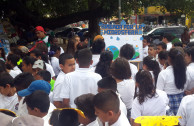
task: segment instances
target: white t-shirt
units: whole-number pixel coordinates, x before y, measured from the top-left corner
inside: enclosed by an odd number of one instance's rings
[[[97,120],[96,120],[92,122],[87,125],[80,124],[79,126],[99,126],[99,124]]]
[[[92,54],[93,65],[92,63],[91,67],[95,67],[99,61],[100,57],[100,54],[94,54],[93,56]]]
[[[53,68],[55,75],[58,75],[61,69],[60,68],[59,63],[59,59],[55,57],[51,57],[51,64]]]
[[[148,46],[147,46],[143,48],[143,57],[149,56],[148,55]]]
[[[172,49],[172,44],[173,43],[169,42],[165,45],[167,45],[167,49],[165,50],[170,51],[171,47]]]
[[[17,113],[18,109],[18,98],[16,93],[12,96],[11,97],[5,96],[0,93],[0,109],[7,109],[12,111],[16,113]]]
[[[161,116],[166,115],[166,108],[169,102],[169,100],[166,93],[165,92],[160,90],[156,90],[157,95],[156,96],[151,98],[147,98],[142,104],[140,104],[138,99],[136,97],[135,100],[133,102],[131,113],[131,117],[132,119],[136,119],[137,117],[144,116]]]
[[[17,67],[19,66],[15,66],[12,71],[11,69],[9,73],[13,78],[14,78],[21,73],[23,72]]]
[[[135,90],[135,81],[132,79],[126,79],[128,80],[124,80],[118,83],[117,84],[117,88],[119,95],[120,93],[121,98],[125,105],[126,105],[127,109],[131,109],[134,96]]]
[[[66,75],[62,70],[57,77],[57,78],[54,85],[53,96],[53,101],[63,101],[62,97],[61,99],[60,96],[61,89],[63,84],[65,84],[65,77]]]
[[[120,94],[117,93],[120,103],[120,108],[121,112],[127,116],[127,110],[126,106],[121,99]]]
[[[44,126],[51,126],[49,123],[50,118],[54,109],[56,109],[56,108],[51,102],[50,105],[47,115],[43,117],[44,121]]]
[[[91,93],[93,94],[97,94],[97,90],[98,88],[97,83],[102,77],[98,74],[93,72],[88,68],[78,68],[73,72],[66,74],[65,81],[62,88],[61,89],[60,98],[65,99],[70,99],[70,105],[72,108],[76,108],[76,105],[74,103],[74,99],[79,96],[83,94]]]
[[[179,107],[178,111],[177,116],[181,116],[182,118],[183,119],[179,119],[179,122],[181,126],[193,126],[194,122],[194,106],[193,108],[194,104],[194,95],[188,95],[184,97],[183,98]]]
[[[130,67],[131,71],[131,75],[132,79],[135,79],[135,76],[138,71],[137,67],[133,64],[129,62]]]
[[[22,98],[19,102],[18,110],[17,115],[19,116],[23,116],[28,115],[28,111],[26,105],[27,104],[22,102],[24,102],[24,98],[26,97],[22,97]]]
[[[189,78],[190,78],[186,89],[188,90],[192,90],[190,89],[194,88],[194,63],[190,63],[187,68],[187,70]]]
[[[175,94],[179,94],[184,92],[185,91],[181,89],[177,89],[177,88],[175,84],[174,75],[173,68],[172,66],[168,66],[166,69],[161,71],[158,76],[157,85],[156,84],[157,89],[165,91],[166,93],[170,95]],[[187,85],[187,84],[189,81],[189,79],[188,72],[186,72],[187,81],[185,85],[185,89]]]
[[[121,112],[121,113],[118,119],[114,124],[110,125],[107,124],[109,123],[105,123],[105,126],[131,126],[126,116]]]
[[[50,64],[46,63],[45,62],[46,68],[46,70],[50,72],[51,76],[51,78],[55,76],[55,74],[53,68]]]

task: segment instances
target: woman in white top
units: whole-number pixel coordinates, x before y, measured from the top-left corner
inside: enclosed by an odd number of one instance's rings
[[[51,44],[50,52],[48,53],[50,58],[51,64],[55,73],[56,77],[58,75],[61,69],[60,70],[59,62],[60,50],[60,46],[59,46],[55,44],[53,44],[52,46]]]
[[[188,66],[187,67],[187,71],[190,78],[190,82],[188,84],[185,92],[187,95],[190,94],[194,94],[194,82],[193,84],[194,80],[194,47],[192,47],[185,50],[185,59],[186,63]]]
[[[18,55],[14,54],[9,54],[7,58],[6,64],[8,64],[11,68],[11,70],[9,72],[10,75],[14,78],[19,74],[23,72],[17,67],[21,64],[20,60],[20,57]]]
[[[158,77],[157,84],[157,89],[165,91],[168,95],[170,101],[169,106],[172,112],[173,112],[175,116],[178,110],[179,106],[184,94],[184,90],[188,75],[187,77],[186,74],[186,65],[184,59],[184,55],[183,57],[184,51],[179,48],[172,48],[168,54],[168,62],[170,66],[168,66],[165,70],[161,71]]]
[[[160,68],[158,63],[154,57],[150,56],[146,56],[143,60],[143,69],[146,70],[150,71],[150,73],[151,73],[154,84],[155,87],[155,83],[157,82],[158,75],[160,71]]]
[[[144,116],[161,116],[166,115],[166,107],[168,104],[168,100],[169,102],[167,95],[164,91],[156,90],[154,85],[153,82],[152,77],[149,71],[141,70],[143,71],[139,71],[136,75],[136,85],[139,90],[137,93],[137,97],[134,99],[131,112],[131,120],[132,126],[136,126],[137,125],[134,121],[137,117]]]
[[[129,120],[130,118],[130,113],[134,96],[135,90],[135,82],[132,78],[131,80],[131,71],[128,61],[124,58],[118,58],[111,64],[110,71],[114,79],[116,80],[117,84],[117,88],[119,95],[120,93],[121,98],[126,106],[127,110],[127,116]]]

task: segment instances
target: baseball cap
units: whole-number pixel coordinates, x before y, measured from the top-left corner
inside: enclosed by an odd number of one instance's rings
[[[31,94],[35,91],[37,90],[41,90],[44,91],[48,94],[50,93],[51,87],[49,83],[43,80],[35,80],[37,81],[33,81],[28,88],[20,91],[18,93],[19,96],[23,97],[27,96]]]
[[[32,67],[33,69],[38,68],[43,70],[44,68],[44,64],[43,60],[38,60],[36,61],[35,61]]]
[[[32,115],[28,115],[17,117],[15,118],[2,113],[0,113],[0,121],[2,126],[44,126],[44,121],[43,119]]]
[[[35,29],[35,31],[41,31],[45,33],[46,33],[43,27],[41,26],[37,26]]]
[[[97,41],[95,40],[100,39],[104,40],[104,37],[100,35],[96,35],[98,36],[95,36],[93,41]]]

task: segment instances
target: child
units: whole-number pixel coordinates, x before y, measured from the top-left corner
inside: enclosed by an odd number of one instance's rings
[[[121,112],[123,112],[127,117],[127,109],[125,105],[121,99],[120,94],[117,93],[117,84],[115,80],[116,79],[114,79],[111,77],[106,77],[104,78],[99,81],[98,81],[97,85],[98,83],[98,91],[99,93],[106,90],[111,90],[115,92],[115,94],[116,92],[119,98],[120,104],[120,108]]]
[[[35,58],[28,56],[24,58],[23,57],[22,68],[23,72],[28,72],[32,74],[33,72],[33,71],[32,67],[34,63],[36,60]]]
[[[78,109],[82,111],[84,114],[86,118],[83,118],[80,114],[79,117],[79,122],[82,124],[79,126],[99,126],[98,121],[97,122],[95,112],[93,100],[94,96],[93,94],[84,94],[76,98],[74,102]]]
[[[0,60],[4,61],[5,62],[6,61],[4,48],[0,48]]]
[[[172,47],[172,43],[170,42],[171,40],[171,35],[167,33],[166,32],[163,36],[162,42],[166,43],[167,47],[167,49],[165,50],[169,51],[170,51],[170,50]]]
[[[134,80],[134,78],[135,76],[138,71],[136,66],[134,64],[130,63],[130,61],[133,57],[135,53],[135,51],[132,45],[128,44],[123,45],[120,49],[120,54],[119,52],[120,57],[127,59],[129,62],[129,63],[131,70],[131,74],[133,75],[131,75]]]
[[[148,47],[148,55],[154,57],[156,60],[157,51],[156,53],[157,48],[156,45],[152,44],[151,43]]]
[[[14,78],[19,74],[23,72],[18,68],[18,65],[21,65],[17,63],[20,61],[20,57],[17,55],[13,54],[9,54],[7,58],[6,64],[9,64],[11,66],[12,70],[9,71],[9,74]]]
[[[129,64],[127,60],[123,58],[118,58],[112,63],[111,67],[110,71],[111,70],[112,77],[116,80],[117,84],[117,88],[118,92],[121,96],[121,98],[126,106],[127,108],[127,117],[130,118],[130,113],[131,109],[134,96],[135,90],[135,83],[133,79],[131,79],[131,70]]]
[[[113,55],[111,51],[103,51],[100,56],[100,59],[96,66],[96,67],[97,68],[93,67],[95,69],[95,73],[97,73],[101,75],[103,79],[105,77],[106,77],[110,75],[110,66],[112,62],[113,58]]]
[[[73,108],[75,108],[74,99],[79,96],[83,94],[89,93],[96,94],[97,92],[97,83],[101,78],[101,76],[99,74],[92,72],[89,68],[92,63],[92,54],[90,50],[88,49],[83,49],[79,51],[77,60],[76,60],[79,66],[75,71],[67,74],[64,80],[65,80],[64,84],[61,86],[63,86],[61,89],[60,96],[63,100],[64,107],[68,107],[70,106]]]
[[[50,72],[49,72],[45,70],[43,70],[39,71],[35,76],[35,79],[38,80],[44,80],[48,82],[49,84],[51,81],[51,77]],[[51,87],[52,87],[52,86],[51,85]],[[52,88],[51,89],[52,91]]]
[[[58,45],[54,44],[55,45],[51,45],[50,51],[49,54],[50,59],[51,58],[50,62],[51,60],[51,64],[55,73],[55,74],[57,77],[60,71],[59,62],[60,51],[60,47]]]
[[[158,58],[160,69],[161,70],[167,69],[166,68],[166,63],[168,59],[168,52],[166,51],[162,51],[158,54]]]
[[[160,68],[158,63],[152,56],[148,56],[144,58],[143,61],[143,69],[149,71],[151,73],[154,85],[156,86],[156,84],[159,72],[160,72]]]
[[[90,66],[95,67],[99,61],[100,56],[101,52],[105,50],[105,44],[104,40],[100,39],[98,39],[94,41],[92,45],[92,53],[93,55],[92,56],[93,64]]]
[[[63,99],[60,99],[59,96],[61,88],[64,83],[64,81],[66,74],[71,72],[75,71],[75,61],[74,57],[70,54],[66,54],[64,53],[60,55],[59,58],[59,65],[61,69],[61,70],[55,82],[53,93],[53,101],[55,102],[53,102],[56,107],[58,108],[62,108],[62,103]]]
[[[35,77],[38,72],[42,70],[46,70],[46,66],[43,60],[38,60],[36,61],[35,61],[32,67],[33,71],[32,75]]]
[[[42,58],[43,55],[41,51],[41,50],[35,48],[34,50],[30,52],[30,56],[35,58],[36,60],[40,59],[38,60],[43,60],[43,56]],[[46,66],[46,70],[50,72],[52,79],[56,80],[55,79],[55,74],[53,69],[52,66],[45,61],[44,61]]]
[[[103,123],[107,122],[109,123],[104,126],[115,126],[113,125],[122,126],[130,126],[130,124],[126,116],[121,112],[119,108],[120,104],[119,99],[117,95],[114,91],[110,90],[106,90],[108,91],[104,91],[94,96],[94,99],[95,113],[98,117]]]
[[[74,40],[76,39],[70,38],[68,41],[67,49],[66,53],[70,54],[74,56],[75,56],[75,54],[77,51],[77,46],[79,43],[79,41]]]
[[[186,74],[186,65],[184,60],[183,53],[184,51],[177,48],[172,48],[168,54],[168,62],[170,66],[169,66],[164,70],[159,73],[157,83],[157,89],[165,91],[167,94],[170,102],[169,105],[170,108],[174,114],[175,115],[176,115],[181,101],[184,95],[184,88],[187,81],[189,81],[189,79],[187,75]]]
[[[143,44],[143,57],[149,56],[148,55],[148,46],[150,43],[150,38],[147,36],[143,36],[143,42],[142,40]]]
[[[190,79],[190,83],[188,83],[185,93],[188,95],[189,94],[194,94],[194,84],[193,83],[194,79],[194,75],[193,77],[194,73],[194,47],[193,47],[186,49],[185,54],[185,60],[188,66],[187,67],[187,71],[189,75]]]
[[[3,109],[8,109],[12,111],[17,112],[16,104],[18,103],[18,100],[15,87],[14,88],[13,78],[6,72],[4,72],[0,74],[0,102],[1,100],[0,104],[0,108]]]
[[[166,107],[168,104],[168,99],[167,95],[164,91],[156,90],[152,80],[152,77],[149,71],[147,71],[141,70],[143,71],[139,71],[136,75],[136,86],[137,86],[139,90],[137,94],[137,96],[133,102],[131,113],[131,119],[132,125],[137,125],[134,121],[137,117],[144,116],[162,116],[166,115]]]
[[[157,54],[158,54],[162,51],[166,51],[167,46],[166,43],[162,42],[161,42],[157,44]]]

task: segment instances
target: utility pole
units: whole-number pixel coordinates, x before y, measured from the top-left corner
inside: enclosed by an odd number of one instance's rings
[[[121,0],[118,0],[119,4],[119,8],[118,6],[119,12],[118,10],[119,14],[119,24],[121,21]]]

